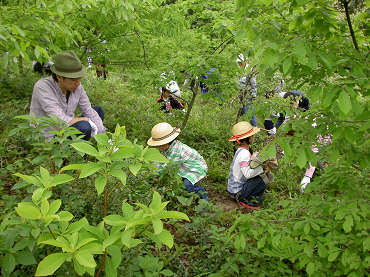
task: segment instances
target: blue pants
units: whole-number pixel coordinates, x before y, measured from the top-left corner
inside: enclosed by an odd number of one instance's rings
[[[207,195],[206,190],[202,187],[196,184],[193,185],[188,179],[184,178],[183,179],[183,183],[187,192],[194,192],[198,194],[200,198],[201,199],[205,199],[203,200],[209,201],[209,199]]]
[[[255,177],[247,180],[247,181],[243,186],[241,190],[237,193],[230,193],[230,196],[237,198],[240,201],[246,204],[248,204],[252,206],[259,206],[263,196],[266,189],[266,185],[262,179],[261,177],[257,176]]]
[[[86,121],[79,121],[70,126],[77,129],[83,133],[86,135],[82,138],[85,140],[89,140],[91,136],[91,125]],[[99,106],[96,106],[92,107],[98,114],[102,121],[104,120],[105,114],[103,109]],[[83,115],[79,116],[81,117],[85,116]]]
[[[252,104],[252,97],[248,97],[250,98],[246,98],[246,104],[243,108],[240,115],[247,114],[248,112],[249,107],[251,108],[253,112],[252,117],[250,121],[250,124],[255,127],[257,127],[257,120],[254,112],[254,108]]]

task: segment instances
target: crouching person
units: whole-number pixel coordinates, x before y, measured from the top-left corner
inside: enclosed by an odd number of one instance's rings
[[[67,122],[69,126],[76,128],[84,134],[84,139],[88,140],[97,133],[104,133],[107,128],[103,125],[104,115],[104,110],[99,106],[91,106],[89,99],[81,83],[81,78],[86,75],[86,71],[76,54],[72,50],[67,50],[56,54],[55,64],[51,66],[52,77],[43,78],[36,82],[33,91],[30,107],[30,113],[36,116],[47,116],[54,115]],[[81,117],[75,117],[74,114],[77,107],[79,107],[82,113]],[[44,137],[52,137],[55,135],[50,133],[45,133]],[[50,131],[46,128],[45,132]]]
[[[164,122],[156,125],[152,128],[151,133],[152,137],[147,142],[148,146],[153,146],[158,148],[166,158],[175,162],[180,162],[178,175],[182,178],[186,191],[190,192],[194,192],[199,195],[200,199],[209,200],[205,189],[197,184],[200,180],[204,178],[208,169],[207,165],[203,157],[195,150],[175,139],[181,132],[180,128],[174,128],[169,124]]]
[[[239,145],[230,168],[228,179],[228,186],[227,190],[232,198],[236,199],[240,206],[248,209],[255,210],[260,209],[260,203],[263,197],[267,184],[273,182],[273,175],[270,171],[272,166],[271,164],[277,165],[276,159],[263,163],[258,157],[258,152],[253,153],[251,146],[254,141],[254,136],[261,128],[254,127],[248,122],[243,121],[234,125],[232,130],[233,136],[229,138],[229,141],[236,141]]]

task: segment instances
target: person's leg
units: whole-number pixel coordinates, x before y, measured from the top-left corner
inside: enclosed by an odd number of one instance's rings
[[[252,126],[257,127],[257,120],[255,115],[254,108],[252,104],[252,99],[251,97],[246,99],[246,103],[242,109],[241,114],[239,115],[248,114],[248,109],[251,108],[253,113],[251,118],[250,122]]]
[[[262,179],[261,177],[257,176],[255,177],[250,179],[244,184],[242,189],[238,198],[244,203],[253,206],[260,206],[260,200],[261,202],[263,196],[266,189],[266,185]]]
[[[105,113],[103,109],[101,108],[103,107],[97,106],[93,106],[92,108],[97,112],[102,121],[104,121],[105,115]]]
[[[200,198],[201,199],[205,199],[203,200],[209,201],[209,199],[207,195],[206,190],[202,187],[196,184],[193,185],[188,179],[184,178],[183,181],[184,186],[185,184],[185,188],[187,192],[194,192],[198,194]]]
[[[88,121],[79,121],[70,126],[71,127],[73,127],[77,129],[83,133],[86,135],[82,138],[85,140],[89,140],[91,136],[91,126]]]

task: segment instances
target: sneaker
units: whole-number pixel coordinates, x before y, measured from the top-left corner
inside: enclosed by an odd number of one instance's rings
[[[241,207],[245,207],[247,209],[256,210],[260,209],[260,206],[252,206],[248,204],[242,203],[244,202],[239,202],[239,206]]]
[[[256,210],[260,209],[260,206],[255,206],[247,205],[246,207],[247,209]]]

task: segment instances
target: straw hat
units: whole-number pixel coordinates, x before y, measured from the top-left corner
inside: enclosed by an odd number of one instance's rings
[[[151,133],[152,137],[147,141],[147,144],[151,146],[158,146],[163,145],[172,141],[178,136],[181,132],[180,128],[174,127],[173,128],[170,124],[163,122],[156,125],[152,128]]]
[[[80,60],[75,53],[71,50],[67,50],[67,51],[60,52],[56,54],[55,63],[51,67],[51,71],[57,75],[68,78],[80,78],[86,75],[86,70],[82,65]]]
[[[228,139],[230,141],[237,141],[240,145],[240,141],[238,140],[243,139],[249,137],[255,134],[260,131],[260,128],[256,127],[253,127],[249,122],[243,121],[234,125],[232,130],[233,136]]]

